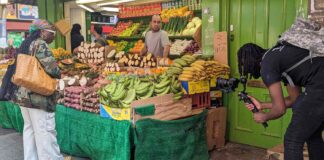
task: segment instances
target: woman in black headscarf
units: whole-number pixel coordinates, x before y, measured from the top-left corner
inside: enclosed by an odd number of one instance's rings
[[[82,42],[84,41],[84,37],[82,36],[80,32],[81,28],[80,24],[74,24],[72,29],[71,32],[71,49],[73,53],[74,49],[78,47],[81,43]]]

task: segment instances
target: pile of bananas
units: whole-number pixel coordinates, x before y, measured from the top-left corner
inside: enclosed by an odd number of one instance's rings
[[[117,46],[117,42],[116,44],[113,40],[107,40],[108,45],[111,46]]]
[[[164,94],[174,93],[174,100],[178,100],[182,98],[183,94],[181,90],[181,84],[177,81],[175,76],[170,78],[165,73],[159,76],[155,75],[143,77],[126,76],[124,77],[114,77],[112,83],[99,90],[98,93],[100,97],[100,103],[115,108],[129,108],[132,102],[136,100],[140,100],[149,98],[155,96],[166,95]]]
[[[170,76],[177,75],[175,76],[179,76],[182,72],[184,67],[186,67],[190,66],[190,64],[194,62],[195,60],[196,62],[196,58],[194,56],[190,55],[185,55],[180,58],[173,60],[173,62],[169,68],[168,69],[166,73]]]
[[[207,61],[201,60],[197,60],[188,67],[184,67],[182,72],[179,77],[179,80],[184,81],[194,81],[209,80],[214,77],[217,77],[227,75],[229,74],[230,70],[229,66],[222,64],[212,60]]]
[[[59,48],[55,49],[51,49],[52,52],[55,59],[58,60],[69,58],[73,55],[71,53],[70,51],[66,51],[66,50],[62,48]]]
[[[208,80],[214,77],[229,75],[230,70],[229,66],[220,63],[213,60],[203,60],[199,59],[197,60],[194,56],[190,55],[185,55],[180,58],[174,60],[173,63],[169,68],[166,73],[170,76],[174,75],[178,76],[178,80],[183,81],[195,81]]]

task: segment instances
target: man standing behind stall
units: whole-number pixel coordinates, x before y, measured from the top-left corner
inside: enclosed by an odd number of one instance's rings
[[[141,52],[142,56],[143,54],[152,53],[156,58],[158,57],[163,58],[167,58],[169,53],[171,44],[170,43],[167,32],[163,30],[161,30],[161,19],[160,15],[153,15],[152,18],[150,25],[151,30],[146,33],[145,38],[145,45]]]

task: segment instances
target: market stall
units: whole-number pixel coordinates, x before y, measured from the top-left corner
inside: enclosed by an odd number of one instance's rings
[[[189,4],[184,3],[157,3],[153,5],[133,6],[129,8],[120,5],[119,21],[107,36],[108,46],[101,46],[95,43],[82,42],[75,54],[62,48],[53,48],[52,52],[61,70],[62,78],[58,80],[58,91],[60,95],[56,109],[56,126],[58,134],[58,142],[62,151],[69,154],[94,159],[141,159],[177,159],[208,159],[208,149],[224,145],[226,111],[222,105],[222,93],[218,91],[215,83],[218,78],[228,78],[230,70],[228,65],[216,60],[208,54],[203,54],[201,46],[201,11],[198,4]],[[161,13],[163,30],[167,31],[169,37],[172,42],[168,58],[156,57],[151,53],[144,55],[140,54],[144,44],[144,35],[149,29],[149,19],[154,14]],[[0,125],[5,128],[14,128],[21,133],[23,124],[18,106],[10,102],[0,102]],[[214,130],[206,130],[206,126],[221,129],[222,134],[215,141]],[[221,119],[212,118],[218,114],[222,114]],[[146,10],[150,10],[145,15],[140,15]],[[137,17],[150,16],[143,19]],[[214,109],[207,111],[210,106]],[[207,145],[207,138],[211,143]]]

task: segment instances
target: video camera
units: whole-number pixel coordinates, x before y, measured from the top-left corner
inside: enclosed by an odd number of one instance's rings
[[[239,79],[235,78],[223,79],[225,78],[217,78],[216,83],[216,88],[217,90],[221,90],[227,93],[232,92],[236,91],[235,90],[239,85],[239,83],[242,83],[243,87],[243,89],[238,95],[240,98],[240,100],[243,100],[245,104],[246,103],[251,104],[254,106],[252,110],[253,113],[259,112],[259,111],[256,106],[252,101],[250,97],[249,99],[247,92],[246,94],[246,87],[247,79],[245,76],[241,76]],[[262,123],[262,124],[265,128],[269,126],[268,125],[267,122]]]

